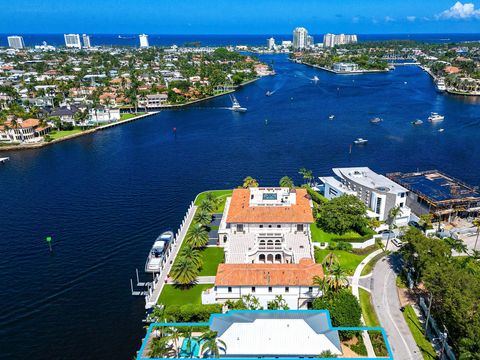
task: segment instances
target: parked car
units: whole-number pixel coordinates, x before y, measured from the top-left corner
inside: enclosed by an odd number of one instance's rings
[[[400,247],[404,244],[398,239],[395,238],[391,240],[394,245],[398,247]]]
[[[395,236],[395,233],[393,231],[386,229],[387,230],[382,230],[377,233],[381,235],[383,236],[381,237]]]
[[[424,230],[423,228],[418,222],[414,221],[409,221],[408,224],[408,226],[414,227],[418,229],[423,231]]]

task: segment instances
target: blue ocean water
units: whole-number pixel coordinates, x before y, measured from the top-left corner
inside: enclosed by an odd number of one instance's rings
[[[273,36],[278,44],[283,40],[292,40],[292,34],[272,34],[250,35],[175,35],[149,34],[149,41],[150,45],[164,46],[176,45],[180,46],[192,42],[199,42],[204,46],[222,46],[242,44],[243,45],[265,45],[267,38]],[[474,34],[447,34],[358,34],[359,41],[386,40],[413,40],[438,43],[447,42],[480,41],[480,33]],[[139,46],[138,34],[90,34],[91,42],[92,46],[101,45],[130,46]],[[51,45],[58,46],[64,46],[64,34],[17,34],[23,36],[25,44],[29,46],[39,45],[44,41]],[[8,46],[7,36],[13,34],[0,34],[0,46]],[[322,42],[323,38],[323,34],[313,34],[316,42]]]
[[[132,359],[144,333],[142,322],[144,299],[130,296],[130,279],[135,277],[135,268],[142,269],[148,252],[156,236],[167,228],[177,228],[188,205],[199,191],[237,187],[248,174],[257,178],[261,185],[276,185],[282,176],[289,175],[298,183],[302,180],[297,172],[302,166],[312,169],[315,176],[329,175],[334,166],[369,166],[378,172],[409,171],[436,168],[474,185],[480,184],[480,100],[436,94],[431,78],[417,67],[399,67],[390,73],[352,76],[337,76],[307,66],[291,63],[285,55],[261,56],[275,68],[278,75],[261,79],[239,90],[235,97],[249,110],[246,114],[233,113],[225,109],[231,102],[226,96],[176,110],[165,110],[155,116],[38,150],[4,153],[12,160],[0,167],[0,250],[0,282],[3,286],[0,301],[0,352],[3,358],[68,359]],[[432,110],[445,115],[445,121],[436,125],[428,123],[415,127],[410,122],[417,118],[425,119]],[[348,148],[356,137],[368,138],[368,146]],[[53,254],[48,251],[45,236],[53,236]],[[370,124],[369,118],[380,116],[385,120],[379,125]],[[316,83],[310,80],[315,74],[321,79]],[[275,92],[269,97],[264,96],[267,90]],[[336,115],[334,120],[327,119],[330,114]]]

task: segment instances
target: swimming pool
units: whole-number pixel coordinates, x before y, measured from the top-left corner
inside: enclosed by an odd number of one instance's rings
[[[183,340],[179,355],[181,357],[188,357],[199,356],[200,348],[200,342],[196,339],[192,337],[191,339],[186,338]]]

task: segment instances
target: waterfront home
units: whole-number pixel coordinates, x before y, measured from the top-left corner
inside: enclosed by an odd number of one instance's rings
[[[120,120],[121,116],[120,111],[120,109],[116,108],[105,107],[101,106],[96,107],[89,110],[89,117],[88,122],[92,123],[107,122],[111,122]]]
[[[214,288],[207,289],[202,294],[202,304],[224,303],[228,300],[240,300],[243,296],[252,295],[258,299],[260,306],[267,308],[269,302],[275,299],[275,297],[281,295],[291,309],[308,309],[315,298],[322,295],[320,288],[313,284],[313,276],[324,277],[322,264],[315,264],[313,260],[306,258],[300,260],[299,264],[220,264],[216,275]]]
[[[340,196],[344,194],[357,196],[369,209],[368,216],[383,221],[388,219],[390,210],[395,207],[399,207],[401,212],[394,221],[397,226],[402,226],[406,225],[410,219],[411,211],[406,203],[408,191],[407,189],[386,177],[376,173],[367,167],[353,167],[351,168],[334,168],[333,171],[336,177],[319,177],[320,181],[324,184],[324,195],[327,199],[331,199]]]
[[[10,143],[37,143],[43,141],[43,136],[47,134],[51,129],[49,126],[41,125],[39,120],[30,118],[25,120],[19,118],[15,121],[11,120],[5,122],[4,125],[0,125],[0,141]]]
[[[333,64],[333,70],[336,72],[341,72],[345,73],[352,72],[357,72],[359,69],[358,64],[352,63],[348,63],[341,62]]]
[[[268,188],[252,188],[246,189],[234,189],[231,197],[227,198],[225,207],[218,232],[220,246],[225,248],[225,263],[299,263],[300,259],[307,258],[313,259],[313,247],[311,242],[310,225],[314,221],[312,211],[313,204],[306,190],[276,187]]]
[[[168,98],[168,94],[159,93],[157,94],[150,94],[145,96],[145,101],[143,101],[141,106],[143,106],[147,108],[157,108],[163,106],[167,103]]]
[[[74,118],[75,113],[79,111],[79,110],[78,106],[68,104],[63,106],[53,109],[50,114],[50,117],[59,117],[61,122],[67,124],[72,124],[74,127],[76,124],[76,122]]]

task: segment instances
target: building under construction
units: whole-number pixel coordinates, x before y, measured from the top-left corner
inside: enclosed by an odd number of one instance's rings
[[[459,216],[463,217],[476,216],[480,213],[480,193],[476,188],[466,184],[461,181],[436,170],[431,170],[422,172],[406,173],[393,173],[387,174],[387,177],[409,190],[406,204],[418,215],[430,212],[438,219],[446,220],[450,220],[452,216]]]

